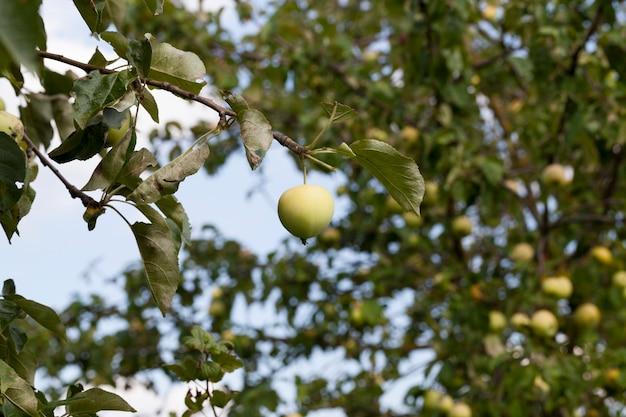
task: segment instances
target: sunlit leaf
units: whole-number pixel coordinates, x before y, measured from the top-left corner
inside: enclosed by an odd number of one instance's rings
[[[182,51],[167,43],[158,43],[154,40],[151,40],[152,46],[152,54],[150,72],[150,78],[170,83],[193,93],[198,94],[205,84],[202,80],[206,73],[206,69],[201,59],[195,54],[191,52]]]
[[[105,107],[112,107],[126,95],[126,86],[128,81],[126,72],[120,72],[113,74],[102,74],[97,71],[92,71],[86,76],[75,81],[74,85],[73,94],[75,99],[72,106],[75,120],[79,127],[84,129],[90,119]]]
[[[0,381],[3,381],[0,385],[0,393],[13,404],[30,416],[37,416],[38,414],[37,410],[38,402],[33,389],[28,382],[20,377],[4,360],[0,359]]]
[[[65,338],[65,328],[56,312],[49,307],[34,301],[25,298],[19,295],[13,295],[5,297],[12,301],[17,305],[24,309],[25,312],[38,323],[55,334],[62,338]]]
[[[413,211],[419,215],[420,207],[424,194],[424,180],[415,161],[401,154],[394,148],[385,142],[372,139],[365,139],[353,142],[350,146],[343,142],[338,149],[339,153],[358,162],[380,181],[390,194],[400,205],[406,211]]]
[[[92,388],[81,392],[72,397],[73,401],[67,403],[67,407],[69,415],[82,415],[93,414],[105,410],[115,411],[136,412],[136,410],[131,406],[121,397],[114,393],[103,390],[99,388]]]
[[[132,201],[142,204],[147,204],[155,202],[167,195],[172,194],[177,191],[179,184],[187,177],[194,174],[201,168],[209,154],[208,143],[204,142],[192,150],[184,153],[166,165],[156,171],[142,182],[127,198]]]

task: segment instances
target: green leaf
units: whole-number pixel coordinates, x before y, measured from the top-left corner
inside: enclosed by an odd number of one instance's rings
[[[193,359],[192,357],[186,356],[181,363],[169,364],[164,366],[164,368],[173,372],[180,380],[185,382],[192,381],[198,379],[198,373],[199,373],[197,360]]]
[[[104,32],[99,36],[104,40],[112,46],[115,52],[120,57],[126,59],[127,57],[128,46],[130,41],[124,36],[118,32]]]
[[[5,361],[0,359],[0,392],[3,396],[20,409],[27,414],[34,417],[38,416],[37,406],[39,405],[33,389],[29,383],[18,375],[12,367],[8,365]]]
[[[20,116],[25,128],[25,132],[35,144],[41,144],[48,148],[53,137],[53,130],[51,124],[51,120],[53,116],[50,96],[44,94],[35,93],[27,95],[27,100],[28,106],[24,107],[20,107]]]
[[[6,296],[5,298],[12,301],[17,305],[24,309],[25,312],[38,323],[55,334],[64,339],[66,338],[65,333],[65,328],[56,312],[49,307],[34,301],[25,298],[16,294]]]
[[[244,110],[250,109],[247,102],[244,97],[239,94],[233,93],[229,91],[220,91],[221,96],[231,107],[236,114]]]
[[[346,120],[356,116],[357,114],[355,110],[348,106],[337,102],[332,103],[325,102],[321,103],[321,104],[324,109],[327,113],[330,118],[332,116],[331,122],[334,122]]]
[[[226,372],[232,372],[242,367],[243,367],[243,362],[237,357],[230,353],[220,353],[212,355],[212,359],[221,366],[222,369]]]
[[[104,156],[100,162],[96,167],[89,180],[82,188],[83,191],[92,191],[98,189],[104,189],[117,182],[119,176],[123,173],[122,168],[126,165],[132,154],[136,141],[136,135],[128,135],[110,149]]]
[[[228,403],[232,400],[234,396],[233,393],[218,390],[214,390],[211,394],[211,404],[216,407],[221,408],[226,407]]]
[[[198,94],[205,84],[202,79],[206,74],[206,69],[201,59],[195,54],[191,52],[182,51],[167,43],[158,43],[152,39],[152,54],[150,72],[150,77],[153,79],[170,83],[193,93]]]
[[[166,221],[156,211],[147,205],[139,205],[138,209],[151,220],[151,223],[136,222],[131,227],[135,236],[145,269],[147,282],[156,303],[164,317],[170,307],[172,299],[181,280],[178,262],[178,251],[172,240],[172,234]]]
[[[105,7],[105,0],[74,0],[74,4],[80,13],[83,19],[89,28],[93,33],[99,33],[102,26],[102,13]]]
[[[99,388],[92,388],[79,393],[72,397],[75,400],[67,404],[68,415],[93,414],[103,410],[115,411],[136,412],[136,410],[131,406],[121,397],[114,393],[103,390]]]
[[[141,180],[140,175],[149,167],[158,165],[158,163],[155,157],[151,152],[144,148],[137,151],[133,151],[130,157],[119,173],[115,181],[117,181],[131,189],[135,189],[140,184]]]
[[[3,282],[2,295],[3,296],[12,295],[16,293],[16,287],[13,279],[7,279]]]
[[[145,3],[154,15],[157,15],[163,13],[163,6],[164,0],[144,0]]]
[[[128,78],[126,72],[121,72],[113,74],[102,75],[97,71],[92,71],[85,77],[76,80],[74,84],[73,93],[75,100],[72,106],[74,113],[74,118],[79,127],[83,129],[87,126],[88,121],[105,107],[112,107],[126,95]]]
[[[137,71],[138,75],[142,78],[146,78],[149,74],[152,56],[152,49],[150,41],[146,39],[141,41],[135,40],[130,40],[128,44],[127,57],[129,62]]]
[[[2,11],[0,14],[0,43],[12,58],[15,63],[22,64],[31,71],[36,72],[40,69],[40,60],[37,53],[37,47],[41,50],[46,50],[46,35],[42,19],[38,12],[42,2],[41,0],[2,0]]]
[[[25,154],[15,140],[4,132],[0,132],[0,212],[5,212],[11,209],[19,200],[23,191],[16,183],[24,183],[26,176],[26,161]]]
[[[187,244],[191,244],[191,228],[188,217],[183,207],[173,195],[168,195],[157,201],[156,204],[160,211],[169,219],[173,222],[179,230],[181,235],[182,241]]]
[[[413,211],[419,215],[420,207],[424,194],[424,180],[416,163],[411,159],[400,154],[397,150],[387,143],[372,139],[363,139],[349,145],[342,143],[337,150],[341,154],[358,162],[380,181],[390,194],[400,205],[406,211]]]
[[[260,165],[267,151],[270,147],[273,141],[273,132],[270,124],[264,115],[260,111],[253,109],[247,109],[237,113],[237,118],[240,125],[240,133],[246,152],[246,156],[251,168],[254,170]]]
[[[145,89],[140,93],[140,103],[148,113],[152,119],[155,123],[159,123],[159,115],[158,106],[156,101],[154,97],[149,90]]]
[[[177,191],[179,184],[187,177],[196,173],[203,165],[209,154],[209,148],[207,142],[202,142],[199,146],[194,149],[187,151],[166,165],[156,171],[142,182],[126,199],[133,201],[139,204],[147,204],[155,202],[167,195],[172,194]]]
[[[89,125],[84,129],[79,129],[75,131],[64,141],[56,148],[48,154],[56,163],[66,163],[75,160],[87,160],[95,155],[104,148],[105,140],[105,135],[108,130],[108,126],[102,122]]]

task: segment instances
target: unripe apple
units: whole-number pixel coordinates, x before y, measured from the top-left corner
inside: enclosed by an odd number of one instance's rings
[[[487,20],[494,21],[497,16],[497,7],[493,5],[487,5],[483,10],[483,15]]]
[[[442,413],[447,413],[452,408],[453,404],[453,400],[450,396],[439,391],[433,389],[429,389],[424,393],[423,398],[424,401],[423,406],[424,410],[435,411]]]
[[[13,138],[24,151],[27,146],[22,140],[24,136],[24,126],[21,120],[17,117],[12,114],[5,111],[0,111],[0,132],[2,132]]]
[[[448,414],[449,417],[471,417],[472,413],[471,409],[468,404],[462,403],[455,403],[451,408]]]
[[[469,217],[465,216],[459,216],[454,218],[451,225],[452,231],[455,235],[459,237],[463,237],[468,235],[472,232],[473,226],[473,222]]]
[[[407,227],[409,227],[413,228],[421,226],[423,224],[423,220],[421,216],[417,215],[414,211],[409,211],[411,212],[405,212],[402,216],[404,220]]]
[[[574,313],[574,322],[579,326],[588,328],[597,326],[600,322],[601,318],[601,314],[599,308],[593,303],[588,302],[584,303],[577,307]]]
[[[386,200],[385,207],[387,211],[391,214],[400,214],[404,213],[404,210],[400,204],[390,195],[388,195]]]
[[[608,265],[612,263],[613,259],[611,251],[607,247],[598,245],[593,247],[590,252],[591,256],[603,264]]]
[[[493,310],[489,312],[489,330],[494,333],[498,333],[502,331],[506,327],[507,321],[506,316],[500,311]]]
[[[212,316],[221,316],[225,314],[226,312],[226,306],[224,302],[220,299],[215,299],[210,303],[209,310],[209,314]]]
[[[400,138],[409,143],[410,144],[416,142],[419,137],[419,130],[413,126],[407,125],[408,126],[404,126],[400,132]]]
[[[612,281],[613,285],[618,286],[616,287],[626,288],[626,271],[621,270],[616,272],[615,272],[612,277]]]
[[[519,329],[529,325],[530,323],[530,319],[527,314],[520,312],[514,313],[510,320],[512,326],[515,328]]]
[[[548,295],[554,296],[558,298],[568,298],[572,295],[573,289],[572,283],[568,277],[562,276],[556,277],[549,277],[545,279],[542,283],[542,288],[544,293]]]
[[[608,369],[607,369],[604,375],[604,381],[606,386],[612,388],[618,388],[620,384],[619,383],[620,370],[617,368],[610,368]]]
[[[372,127],[367,130],[365,134],[367,138],[372,139],[373,139],[385,142],[388,138],[388,134],[386,131],[376,127]]]
[[[543,379],[541,375],[536,375],[534,379],[534,386],[538,389],[543,393],[545,394],[549,393],[551,389],[549,384]]]
[[[105,142],[107,146],[113,146],[122,140],[126,135],[130,128],[130,123],[131,119],[130,112],[126,112],[125,118],[123,120],[120,128],[118,129],[114,128],[110,128],[107,133],[106,142]]]
[[[555,186],[561,186],[569,184],[571,182],[571,178],[568,177],[564,166],[558,163],[552,163],[545,167],[543,171],[541,176],[543,181],[546,185]]]
[[[323,187],[316,185],[304,184],[286,190],[281,196],[278,203],[278,215],[281,222],[288,231],[295,236],[300,238],[305,245],[306,239],[318,235],[329,225],[333,215],[334,207],[334,203],[332,195]]]
[[[3,99],[1,97],[0,100],[0,111],[5,111],[6,109],[6,105]]]
[[[333,245],[339,242],[341,238],[341,232],[338,228],[334,227],[329,227],[322,232],[319,236],[319,241],[324,244],[329,245]]]
[[[515,245],[511,251],[510,256],[511,260],[518,262],[527,262],[531,261],[534,257],[535,252],[533,246],[528,243],[523,242]]]
[[[557,333],[558,329],[558,321],[555,315],[551,311],[544,309],[542,309],[537,311],[532,315],[530,325],[533,330],[538,336],[545,337],[552,337]]]
[[[437,183],[433,181],[425,181],[425,193],[423,198],[423,202],[427,204],[434,204],[438,200],[439,192],[439,187]]]

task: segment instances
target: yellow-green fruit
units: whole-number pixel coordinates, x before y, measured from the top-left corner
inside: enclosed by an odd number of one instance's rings
[[[125,136],[130,128],[130,120],[131,118],[129,113],[127,113],[125,118],[122,123],[121,127],[119,129],[111,128],[108,131],[106,142],[107,146],[112,146],[116,144],[122,140]]]
[[[417,215],[414,211],[409,211],[411,212],[405,212],[402,216],[404,220],[407,227],[418,227],[422,225],[423,224],[423,220],[421,216]]]
[[[448,414],[449,417],[471,417],[472,413],[471,409],[467,404],[463,403],[455,403],[451,408]]]
[[[0,111],[2,111],[6,110],[6,106],[4,101],[1,97],[0,100]]]
[[[530,323],[530,319],[527,314],[520,312],[514,313],[510,320],[511,324],[514,328],[519,329],[529,325]]]
[[[453,219],[451,227],[452,227],[452,232],[457,236],[463,237],[469,235],[472,231],[473,227],[473,223],[471,219],[465,216],[459,216]]]
[[[526,262],[531,261],[534,257],[535,252],[533,246],[527,243],[523,242],[524,243],[519,243],[514,246],[510,254],[511,260],[518,262]]]
[[[338,228],[334,227],[330,227],[325,230],[319,235],[319,242],[329,245],[333,245],[339,242],[341,238],[341,232]]]
[[[574,312],[574,320],[576,324],[582,327],[594,327],[598,325],[601,319],[601,315],[600,311],[596,305],[588,302],[580,305]]]
[[[493,310],[489,312],[489,330],[494,333],[498,333],[502,331],[506,327],[507,321],[506,316],[500,311]]]
[[[545,394],[549,393],[551,389],[549,384],[543,379],[541,375],[537,375],[534,379],[534,386],[541,392]]]
[[[542,309],[535,312],[532,316],[530,321],[530,325],[533,330],[538,336],[547,337],[552,337],[557,333],[558,329],[558,321],[555,315],[549,310]]]
[[[542,172],[542,180],[545,184],[554,186],[559,185],[566,185],[570,183],[571,179],[567,175],[564,166],[560,164],[556,163],[552,163],[544,168]]]
[[[568,277],[562,276],[556,277],[549,277],[545,279],[542,283],[542,289],[545,294],[557,297],[558,298],[568,298],[572,295],[573,289],[572,283]]]
[[[24,136],[24,126],[21,120],[17,117],[12,114],[5,111],[0,111],[0,131],[6,134],[11,137],[22,147],[22,140]]]
[[[618,286],[616,287],[626,288],[626,271],[621,270],[616,272],[612,275],[612,279],[613,285]]]
[[[427,204],[434,204],[438,200],[439,192],[439,187],[437,183],[433,181],[425,181],[425,193],[423,198],[423,202]]]
[[[329,225],[333,215],[334,209],[334,201],[330,192],[323,187],[316,185],[304,184],[286,190],[281,196],[278,203],[278,215],[281,222],[286,229],[293,235],[302,239],[303,243],[306,243],[306,239],[318,235]]]
[[[591,253],[592,257],[593,257],[600,262],[607,265],[611,263],[612,263],[613,259],[611,251],[606,247],[604,246],[596,246],[591,249]]]
[[[453,399],[448,395],[434,389],[430,389],[425,392],[423,396],[423,408],[426,410],[437,411],[443,414],[447,413],[452,408],[453,404]]]
[[[419,130],[412,126],[408,125],[404,127],[401,129],[400,134],[401,139],[409,143],[414,143],[419,137]]]

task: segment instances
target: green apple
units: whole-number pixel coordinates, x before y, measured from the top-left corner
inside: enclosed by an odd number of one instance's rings
[[[618,286],[616,287],[626,288],[626,271],[622,270],[615,272],[612,277],[612,281],[613,285]]]
[[[558,298],[568,298],[572,295],[573,289],[572,283],[568,277],[562,276],[556,277],[549,277],[545,279],[542,283],[542,289],[545,294],[557,297]]]
[[[499,311],[493,310],[489,312],[489,330],[494,333],[499,333],[505,328],[507,324],[507,320],[505,315]]]
[[[604,246],[599,245],[593,247],[590,252],[591,256],[601,263],[607,265],[611,264],[613,260],[613,257],[611,252],[608,248]]]
[[[544,309],[540,309],[531,316],[530,325],[536,335],[543,337],[552,337],[557,333],[558,329],[558,321],[555,315],[551,311]]]
[[[371,139],[373,139],[381,141],[386,142],[388,138],[389,137],[387,132],[386,131],[376,127],[372,127],[367,130],[365,134],[366,138]]]
[[[549,393],[551,389],[549,384],[543,379],[541,375],[536,375],[534,379],[534,386],[541,392],[545,394]]]
[[[553,186],[561,186],[568,185],[571,181],[567,174],[564,166],[558,163],[553,163],[546,166],[542,172],[541,176],[542,180],[546,185]]]
[[[6,105],[3,99],[1,97],[0,100],[0,111],[5,111],[6,109]]]
[[[113,146],[122,140],[126,135],[130,128],[130,124],[131,120],[130,112],[126,112],[125,118],[123,120],[120,128],[118,129],[114,128],[110,128],[107,133],[106,142],[105,142],[107,146]]]
[[[330,192],[323,187],[316,185],[304,184],[286,190],[281,196],[278,203],[278,216],[283,226],[293,235],[301,239],[304,245],[306,243],[306,239],[317,235],[327,228],[332,218],[334,210],[334,201]]]
[[[459,237],[463,237],[468,235],[472,232],[473,226],[473,221],[468,217],[463,215],[457,217],[452,220],[451,228],[454,235]]]
[[[534,257],[535,253],[533,246],[528,243],[523,242],[515,245],[512,249],[509,256],[511,260],[518,262],[527,262],[531,261]]]
[[[19,118],[8,112],[4,111],[0,111],[0,132],[2,132],[13,138],[24,151],[27,147],[26,143],[22,140],[24,136],[24,126],[22,122]]]
[[[338,228],[334,227],[329,227],[322,232],[319,236],[319,241],[324,244],[329,245],[333,245],[339,242],[341,238],[341,232]]]
[[[400,132],[400,138],[410,144],[415,143],[419,137],[420,133],[418,129],[413,126],[407,125],[408,126],[404,126]]]
[[[225,314],[226,312],[226,306],[224,302],[220,299],[215,299],[210,303],[209,310],[209,314],[212,316],[221,316]]]
[[[417,214],[413,211],[408,211],[410,212],[405,212],[402,216],[404,220],[407,227],[413,228],[421,226],[423,224],[423,220],[422,217]]]
[[[422,407],[426,410],[439,412],[443,414],[449,412],[453,405],[453,401],[452,397],[437,390],[433,389],[429,389],[424,393],[423,398],[424,402]]]
[[[484,18],[490,21],[494,21],[496,19],[497,15],[497,7],[493,5],[487,4],[489,5],[486,5],[482,12]]]
[[[518,313],[514,313],[510,320],[511,324],[514,328],[519,329],[529,325],[530,323],[530,319],[527,314],[526,314],[522,312],[516,312]]]
[[[588,302],[582,304],[575,309],[574,314],[574,321],[578,326],[582,327],[589,328],[597,326],[600,322],[601,318],[601,314],[599,308],[593,303]]]
[[[385,204],[386,211],[393,215],[394,214],[400,214],[404,213],[404,210],[401,206],[391,195],[388,195]]]
[[[433,181],[425,181],[425,192],[423,202],[427,204],[433,204],[437,202],[439,194],[439,187],[437,183]]]
[[[448,414],[449,417],[471,417],[472,413],[471,408],[466,404],[461,402],[453,405],[450,410]]]

